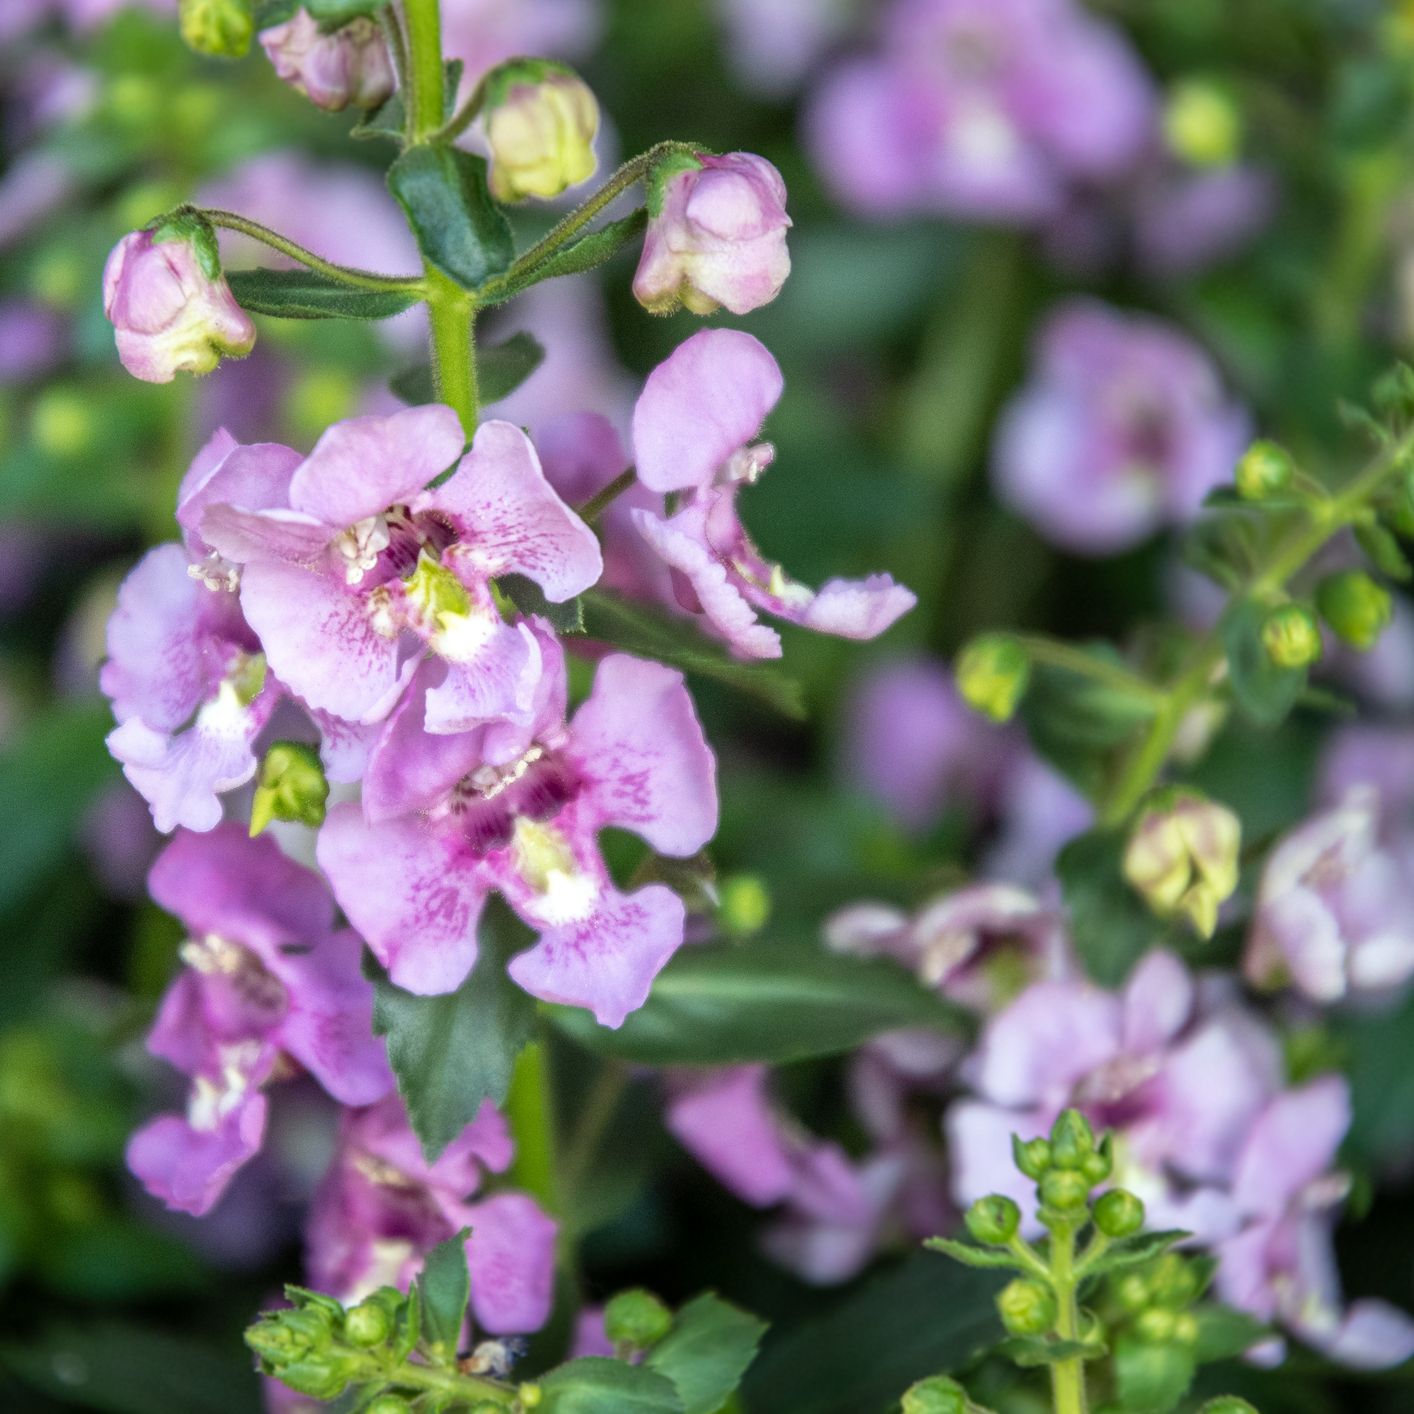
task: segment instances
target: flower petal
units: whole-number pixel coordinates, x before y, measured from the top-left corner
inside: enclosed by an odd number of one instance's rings
[[[195,1130],[182,1116],[162,1115],[134,1133],[127,1146],[126,1163],[151,1194],[165,1202],[169,1208],[200,1217],[211,1210],[238,1169],[259,1151],[264,1137],[268,1103],[262,1094],[252,1094],[213,1131]]]
[[[527,1195],[509,1191],[467,1206],[464,1213],[472,1231],[465,1244],[471,1287],[471,1308],[477,1327],[493,1335],[523,1334],[538,1330],[548,1320],[553,1297],[557,1224]]]

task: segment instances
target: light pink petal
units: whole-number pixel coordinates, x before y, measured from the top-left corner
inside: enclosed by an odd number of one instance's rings
[[[879,636],[916,605],[917,596],[886,574],[875,574],[859,580],[835,579],[828,581],[807,601],[797,606],[789,602],[770,607],[778,616],[808,629],[850,639],[867,640]]]
[[[1259,1216],[1279,1212],[1302,1190],[1327,1171],[1350,1124],[1350,1096],[1347,1082],[1339,1076],[1326,1076],[1277,1096],[1253,1125],[1237,1165],[1232,1187],[1234,1198],[1245,1211]]]
[[[634,410],[632,432],[635,461],[640,481],[654,491],[665,492],[710,484],[721,466],[756,437],[783,390],[783,379],[777,363],[766,348],[753,336],[731,329],[706,329],[694,334],[650,374]]]
[[[230,453],[241,444],[223,427],[219,427],[197,452],[183,476],[177,495],[178,520],[185,528],[192,529],[183,518],[183,509],[208,483]]]
[[[1155,950],[1141,960],[1130,974],[1123,995],[1123,1018],[1124,1048],[1130,1055],[1143,1055],[1157,1050],[1173,1039],[1187,1022],[1192,1012],[1195,996],[1193,981],[1187,969],[1175,955],[1163,950]]]
[[[1408,1314],[1385,1302],[1373,1298],[1352,1302],[1335,1331],[1318,1336],[1313,1332],[1303,1332],[1330,1360],[1355,1369],[1380,1370],[1403,1364],[1414,1355],[1414,1322]]]
[[[472,656],[448,662],[443,680],[426,691],[425,728],[432,733],[463,732],[500,718],[526,721],[535,709],[537,685],[543,670],[542,648],[528,624],[509,624],[498,621],[488,624],[489,635]]]
[[[544,475],[533,445],[520,427],[494,419],[478,427],[472,447],[449,480],[423,497],[418,506],[443,513],[458,529],[461,541],[449,552],[451,557],[487,577],[519,572],[537,583],[551,602],[563,602],[596,583],[603,569],[598,541],[587,525],[564,503]]]
[[[512,959],[507,970],[520,986],[541,1000],[588,1008],[601,1025],[616,1027],[646,1000],[654,978],[682,942],[686,910],[680,898],[664,885],[652,884],[628,896],[606,888],[594,913],[582,921],[543,929],[536,946]]]
[[[162,1115],[134,1133],[127,1146],[126,1163],[148,1190],[172,1209],[202,1217],[217,1203],[237,1170],[260,1150],[264,1135],[268,1103],[262,1094],[252,1094],[213,1130],[196,1130],[184,1119],[175,1115]]]
[[[200,975],[184,965],[173,979],[162,999],[145,1043],[149,1053],[162,1059],[189,1076],[194,1074],[209,1062],[210,1036],[203,1013],[202,983]]]
[[[313,564],[327,549],[334,533],[323,521],[301,512],[286,509],[252,510],[229,504],[216,504],[206,508],[199,521],[201,537],[218,553],[235,564],[246,565],[265,560],[283,561],[299,565]]]
[[[421,995],[444,993],[456,989],[471,970],[477,955],[476,930],[486,891],[482,878],[455,840],[439,835],[421,818],[405,817],[373,825],[366,822],[358,805],[346,803],[330,812],[318,837],[317,856],[344,911],[387,969],[394,984]]]
[[[1049,1127],[1040,1112],[1021,1112],[972,1101],[962,1101],[949,1106],[945,1114],[947,1149],[951,1163],[952,1195],[961,1209],[982,1197],[995,1192],[1014,1199],[1027,1215],[1035,1210],[1035,1184],[1016,1169],[1012,1155],[1012,1135],[1018,1135],[1025,1141],[1043,1135]]]
[[[473,1230],[465,1245],[471,1286],[471,1308],[477,1328],[493,1335],[524,1334],[538,1330],[548,1318],[553,1298],[557,1225],[527,1194],[507,1192],[464,1207],[464,1218]]]
[[[598,667],[592,694],[573,718],[569,750],[603,823],[634,830],[660,853],[687,857],[703,847],[716,831],[718,814],[714,760],[681,674],[660,664],[612,653]]]
[[[272,442],[240,446],[222,430],[201,450],[184,478],[178,495],[177,520],[184,530],[193,553],[198,556],[215,547],[203,530],[203,518],[218,506],[237,507],[249,511],[287,508],[290,479],[302,458],[292,449]]]
[[[437,403],[400,410],[388,415],[353,418],[329,427],[294,475],[290,487],[290,505],[338,530],[410,500],[460,457],[465,439],[458,415],[450,408]]]
[[[562,414],[535,428],[535,443],[545,476],[557,492],[571,504],[581,503],[603,489],[628,466],[628,459],[617,432],[608,419],[599,414],[583,412]]]

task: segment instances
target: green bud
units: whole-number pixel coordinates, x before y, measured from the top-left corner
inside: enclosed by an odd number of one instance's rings
[[[527,1410],[537,1408],[543,1402],[543,1389],[535,1383],[526,1383],[519,1386],[517,1393],[519,1402],[522,1408]]]
[[[1119,1305],[1125,1310],[1132,1313],[1142,1310],[1151,1303],[1152,1297],[1149,1281],[1141,1273],[1132,1271],[1124,1274],[1112,1283],[1111,1291]]]
[[[1152,1344],[1162,1344],[1170,1342],[1174,1335],[1176,1313],[1166,1307],[1150,1307],[1140,1313],[1136,1319],[1134,1328],[1136,1334],[1142,1341]]]
[[[271,745],[263,760],[252,802],[250,832],[252,837],[258,835],[275,819],[298,822],[317,828],[324,820],[329,788],[319,756],[315,749],[302,743],[280,741]]]
[[[1114,1239],[1129,1237],[1140,1231],[1144,1225],[1145,1215],[1144,1204],[1138,1197],[1126,1190],[1116,1188],[1102,1195],[1095,1203],[1092,1216],[1095,1227],[1105,1236]]]
[[[1146,1275],[1151,1303],[1177,1310],[1187,1306],[1200,1294],[1203,1285],[1198,1271],[1192,1262],[1178,1252],[1167,1252],[1150,1264]]]
[[[1018,1205],[1009,1198],[996,1194],[980,1198],[970,1206],[965,1215],[966,1227],[973,1238],[982,1243],[999,1246],[1005,1246],[1019,1229],[1020,1211]]]
[[[976,711],[998,722],[1010,721],[1025,692],[1030,678],[1030,662],[1025,650],[1017,640],[1006,634],[986,634],[972,640],[962,651],[956,663],[955,674],[958,689],[965,702]]]
[[[604,1327],[609,1340],[616,1346],[626,1346],[633,1350],[644,1350],[652,1347],[664,1338],[672,1328],[673,1318],[671,1311],[660,1299],[644,1289],[634,1289],[617,1294],[609,1301],[604,1311]]]
[[[274,1371],[277,1378],[291,1389],[316,1400],[327,1401],[337,1398],[357,1375],[357,1367],[346,1358],[323,1356],[285,1365]]]
[[[1080,1171],[1092,1186],[1097,1186],[1109,1178],[1113,1170],[1113,1160],[1109,1145],[1106,1141],[1101,1147],[1084,1159]]]
[[[334,1317],[325,1309],[313,1305],[297,1309],[268,1313],[245,1332],[245,1341],[255,1353],[274,1367],[326,1352],[332,1343]]]
[[[1238,462],[1235,474],[1236,488],[1243,499],[1255,501],[1284,492],[1290,485],[1294,476],[1294,464],[1285,449],[1272,441],[1260,440],[1251,445]]]
[[[1012,1141],[1014,1166],[1026,1177],[1038,1182],[1048,1172],[1052,1164],[1051,1146],[1048,1140],[1039,1138],[1024,1142],[1017,1136],[1013,1134]]]
[[[1241,115],[1225,89],[1208,79],[1190,78],[1176,83],[1171,90],[1163,114],[1164,135],[1170,150],[1177,156],[1195,166],[1225,166],[1236,160],[1240,152],[1242,131]]]
[[[1218,1397],[1205,1403],[1198,1414],[1260,1414],[1255,1406],[1240,1397],[1228,1395]]]
[[[364,1408],[363,1414],[408,1414],[412,1406],[402,1396],[392,1393],[385,1393],[378,1396]],[[504,1410],[504,1405],[492,1405],[491,1407],[498,1410]]]
[[[393,1329],[393,1324],[388,1311],[376,1298],[369,1298],[348,1312],[345,1319],[345,1334],[352,1344],[366,1348],[377,1346],[387,1340]]]
[[[255,28],[252,0],[179,0],[179,26],[182,37],[188,46],[199,53],[213,56],[239,58],[249,51]]]
[[[1318,585],[1316,593],[1317,605],[1322,616],[1337,635],[1360,651],[1369,651],[1391,619],[1392,603],[1390,593],[1363,571],[1349,570],[1329,576]]]
[[[1071,1108],[1062,1112],[1053,1125],[1050,1137],[1052,1160],[1056,1167],[1063,1169],[1080,1169],[1088,1157],[1095,1152],[1095,1139],[1092,1127],[1079,1110]]]
[[[1193,1346],[1197,1344],[1200,1334],[1200,1328],[1197,1318],[1190,1312],[1184,1311],[1176,1314],[1174,1322],[1173,1339],[1175,1343],[1188,1346]]]
[[[737,936],[750,936],[760,931],[771,917],[771,898],[767,885],[759,876],[752,874],[737,874],[728,877],[720,884],[718,914],[719,920],[726,931]]]
[[[1121,861],[1125,878],[1157,916],[1162,918],[1185,917],[1199,937],[1210,938],[1215,930],[1220,905],[1235,891],[1238,882],[1241,829],[1239,818],[1228,808],[1189,788],[1164,788],[1152,793],[1131,832]]]
[[[1031,1336],[1045,1334],[1055,1325],[1057,1310],[1054,1294],[1038,1280],[1020,1277],[1010,1281],[997,1297],[997,1308],[1004,1326],[1012,1335]]]
[[[1291,602],[1274,607],[1262,622],[1261,635],[1264,648],[1271,662],[1280,668],[1295,669],[1305,667],[1317,661],[1322,654],[1322,641],[1317,617],[1303,604]]]
[[[1074,1170],[1058,1170],[1047,1173],[1041,1181],[1039,1189],[1042,1202],[1048,1208],[1064,1213],[1073,1213],[1085,1209],[1090,1191],[1090,1184],[1083,1174]]]
[[[954,1380],[943,1376],[933,1376],[917,1383],[905,1392],[902,1401],[902,1414],[968,1414],[968,1399],[964,1388]]]

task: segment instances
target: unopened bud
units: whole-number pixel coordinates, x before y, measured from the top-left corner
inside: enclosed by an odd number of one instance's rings
[[[771,915],[771,897],[766,883],[756,874],[737,874],[724,879],[719,888],[718,916],[723,928],[729,933],[739,936],[747,936],[757,933],[765,926]]]
[[[491,155],[490,190],[497,200],[511,202],[533,197],[548,199],[590,178],[598,164],[593,145],[599,122],[598,104],[590,88],[568,66],[541,59],[514,59],[498,67],[487,77],[484,113],[487,140]]]
[[[1391,594],[1362,570],[1349,570],[1329,576],[1318,585],[1316,593],[1317,605],[1322,616],[1339,637],[1360,651],[1369,651],[1393,616]]]
[[[1110,1177],[1113,1170],[1112,1146],[1107,1134],[1096,1150],[1084,1159],[1080,1170],[1094,1188]]]
[[[1218,85],[1203,79],[1187,79],[1174,85],[1164,110],[1163,123],[1166,141],[1173,154],[1196,166],[1224,166],[1234,161],[1239,154],[1242,134],[1241,116],[1230,96]]]
[[[1284,448],[1271,441],[1260,440],[1253,443],[1242,456],[1236,467],[1235,480],[1238,493],[1243,499],[1257,501],[1284,491],[1291,485],[1294,475],[1294,465],[1290,456]]]
[[[334,1317],[328,1311],[317,1306],[308,1306],[303,1308],[269,1313],[245,1331],[245,1340],[252,1350],[274,1368],[328,1351],[332,1342]]]
[[[1057,1309],[1054,1293],[1039,1281],[1029,1278],[1015,1278],[997,1296],[997,1308],[1002,1321],[1008,1332],[1015,1335],[1032,1336],[1044,1334],[1052,1328],[1057,1318]]]
[[[253,0],[179,0],[179,27],[183,39],[190,48],[205,55],[238,58],[248,53],[255,29]]]
[[[1061,1214],[1071,1215],[1084,1209],[1089,1197],[1090,1185],[1082,1173],[1072,1170],[1054,1169],[1041,1180],[1039,1191],[1044,1206]]]
[[[1193,1346],[1197,1344],[1201,1333],[1198,1320],[1191,1312],[1183,1311],[1175,1315],[1172,1340],[1177,1344],[1188,1346]]]
[[[1202,1281],[1193,1263],[1177,1252],[1167,1252],[1151,1264],[1146,1276],[1151,1303],[1177,1310],[1187,1306],[1201,1293]]]
[[[968,1400],[965,1389],[954,1380],[943,1376],[933,1376],[915,1384],[906,1391],[903,1397],[901,1414],[968,1414]]]
[[[1174,788],[1155,791],[1132,831],[1123,858],[1123,874],[1156,915],[1164,918],[1185,917],[1200,937],[1210,938],[1216,928],[1219,907],[1235,890],[1239,877],[1240,821],[1233,812],[1193,790]]]
[[[522,1408],[528,1410],[539,1407],[543,1400],[543,1389],[536,1383],[526,1383],[519,1386],[517,1392],[518,1400]]]
[[[385,1393],[378,1396],[364,1408],[363,1414],[408,1414],[412,1407],[406,1399],[399,1395],[391,1393]],[[494,1405],[495,1409],[504,1410],[504,1405]]]
[[[345,1334],[352,1344],[367,1348],[376,1346],[384,1342],[392,1332],[392,1323],[389,1313],[378,1300],[371,1298],[362,1302],[347,1313],[345,1320]]]
[[[1150,1307],[1140,1313],[1136,1318],[1134,1327],[1136,1335],[1147,1344],[1165,1344],[1173,1339],[1176,1317],[1175,1312],[1165,1307]]]
[[[380,105],[394,92],[396,81],[386,42],[376,22],[363,15],[329,33],[302,7],[285,22],[262,30],[259,39],[278,77],[325,111],[339,111],[351,105],[368,110]]]
[[[1262,622],[1261,635],[1264,648],[1271,662],[1280,668],[1295,669],[1305,667],[1317,661],[1322,653],[1322,641],[1317,617],[1303,605],[1291,602],[1274,607]]]
[[[1092,1127],[1081,1112],[1071,1107],[1060,1114],[1053,1125],[1050,1137],[1052,1161],[1059,1169],[1080,1169],[1088,1157],[1095,1152],[1095,1139]]]
[[[1149,1284],[1143,1275],[1137,1272],[1129,1272],[1120,1276],[1112,1285],[1112,1292],[1119,1305],[1125,1310],[1132,1313],[1142,1310],[1150,1304],[1152,1298]]]
[[[971,641],[962,651],[957,661],[955,673],[958,690],[966,703],[976,711],[998,722],[1009,721],[1014,714],[1028,686],[1030,675],[1030,661],[1024,649],[1016,639],[1004,634],[985,634]]]
[[[1140,1231],[1144,1225],[1145,1211],[1143,1202],[1134,1194],[1124,1189],[1114,1189],[1100,1196],[1094,1205],[1092,1219],[1096,1228],[1107,1237],[1114,1239],[1129,1237]]]
[[[1052,1164],[1051,1146],[1048,1140],[1039,1138],[1023,1142],[1019,1137],[1013,1134],[1012,1143],[1014,1166],[1026,1177],[1038,1182],[1048,1172]]]
[[[252,801],[250,831],[252,837],[262,833],[274,819],[302,823],[316,828],[324,822],[329,789],[329,785],[316,749],[302,743],[283,741],[272,744],[265,754]]]
[[[643,1289],[634,1289],[617,1294],[607,1303],[604,1313],[604,1326],[607,1337],[615,1346],[625,1346],[633,1350],[646,1350],[661,1341],[672,1329],[673,1314],[660,1299]]]
[[[1019,1229],[1020,1213],[1018,1205],[1011,1199],[1001,1195],[991,1195],[975,1201],[968,1209],[965,1215],[965,1224],[971,1236],[979,1242],[999,1246],[1005,1246]]]

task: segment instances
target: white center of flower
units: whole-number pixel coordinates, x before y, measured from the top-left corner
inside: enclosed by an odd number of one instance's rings
[[[344,562],[347,584],[354,585],[360,583],[367,572],[374,568],[380,554],[390,544],[390,534],[386,515],[378,514],[359,521],[338,535],[333,542],[335,551]]]
[[[524,882],[539,895],[537,911],[546,923],[553,925],[576,921],[587,917],[593,908],[599,893],[598,882],[579,868],[568,841],[560,831],[552,825],[518,817],[515,823],[512,845],[516,870]]]
[[[251,1071],[260,1055],[261,1043],[255,1039],[221,1047],[219,1051],[220,1073],[218,1077],[200,1075],[196,1077],[189,1097],[187,1116],[192,1129],[202,1132],[211,1132],[217,1129],[225,1118],[237,1109],[251,1088]]]

